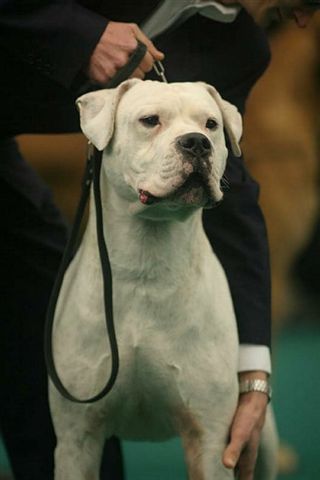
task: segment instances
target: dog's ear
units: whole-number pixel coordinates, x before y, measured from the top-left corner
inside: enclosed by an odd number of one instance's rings
[[[121,83],[117,88],[99,90],[82,95],[75,101],[80,113],[80,125],[83,132],[88,139],[97,149],[101,151],[105,149],[112,137],[114,130],[114,124],[117,108],[120,100],[126,91],[128,91],[135,83],[142,81],[134,78]]]
[[[231,145],[232,151],[235,156],[241,156],[241,151],[239,143],[242,135],[243,129],[242,118],[236,107],[227,101],[223,99],[215,88],[210,85],[206,84],[205,85],[207,89],[218,105],[221,111],[225,128],[227,132]]]

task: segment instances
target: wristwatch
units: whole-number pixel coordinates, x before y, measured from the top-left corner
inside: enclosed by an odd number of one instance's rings
[[[260,392],[266,394],[268,397],[268,402],[270,402],[272,397],[272,389],[269,382],[267,380],[257,379],[252,379],[248,380],[244,380],[239,383],[239,394],[242,394],[252,392]]]

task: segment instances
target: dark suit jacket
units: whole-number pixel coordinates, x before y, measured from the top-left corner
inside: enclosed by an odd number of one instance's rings
[[[81,2],[33,0],[3,1],[0,5],[0,52],[2,71],[0,78],[1,101],[0,118],[0,137],[29,132],[50,132],[75,131],[79,128],[77,112],[74,107],[74,99],[81,84],[85,81],[84,68],[109,19],[114,20],[140,22],[152,12],[160,0],[139,0],[139,2],[126,0],[85,0]],[[204,224],[208,235],[226,270],[232,293],[239,326],[240,341],[244,343],[270,344],[270,296],[268,250],[264,223],[258,204],[258,187],[248,174],[241,159],[230,156],[226,173],[231,186],[221,207],[204,213]],[[176,29],[157,38],[156,45],[166,53],[165,64],[169,81],[194,81],[201,80],[215,85],[224,97],[235,104],[242,112],[249,91],[268,63],[269,53],[265,36],[243,10],[234,23],[228,24],[219,23],[197,15]]]
[[[115,1],[84,0],[81,2],[52,0],[0,0],[0,58],[1,64],[0,89],[4,103],[0,112],[0,135],[9,135],[22,132],[55,132],[74,131],[78,129],[78,118],[74,105],[74,99],[84,77],[83,71],[92,51],[97,43],[107,24],[107,18],[122,21],[139,22],[148,15],[160,0],[148,0],[136,2],[127,0]]]

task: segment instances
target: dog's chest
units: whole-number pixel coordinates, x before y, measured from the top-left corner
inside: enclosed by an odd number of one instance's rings
[[[179,248],[181,262],[175,255],[174,264],[168,261],[168,255],[158,262],[153,277],[128,274],[127,261],[117,262],[122,268],[113,267],[114,302],[114,317],[120,356],[120,371],[115,385],[110,395],[97,407],[105,417],[107,424],[113,426],[112,431],[123,438],[160,440],[176,434],[174,422],[176,413],[186,408],[206,411],[212,407],[212,398],[220,398],[220,403],[224,404],[226,398],[233,398],[234,381],[236,377],[237,343],[234,313],[225,276],[218,261],[212,254],[209,245],[205,242],[197,244],[197,251]],[[106,338],[101,278],[97,273],[97,262],[92,262],[92,255],[85,255],[86,260],[78,263],[78,275],[69,274],[70,285],[63,317],[56,333],[57,345],[65,344],[56,355],[63,373],[66,385],[80,384],[79,396],[88,396],[89,386],[94,393],[103,385],[110,369],[110,355]],[[79,358],[83,367],[79,379],[77,375]],[[146,270],[146,262],[142,262],[139,272]],[[198,260],[187,264],[188,257]],[[70,300],[76,297],[80,300],[76,304]],[[87,293],[84,295],[76,295],[77,290]],[[75,335],[69,335],[70,327]],[[68,338],[68,349],[65,343]]]
[[[132,439],[153,439],[158,440],[169,438],[175,434],[175,430],[172,420],[176,409],[183,404],[179,383],[181,379],[181,359],[179,365],[174,362],[172,355],[168,355],[169,351],[165,346],[161,350],[159,339],[154,335],[149,336],[148,339],[135,339],[129,334],[126,345],[120,344],[121,367],[115,388],[111,411],[115,422],[114,429],[116,434],[123,438]]]
[[[117,333],[119,344],[121,370],[116,384],[113,404],[116,412],[113,417],[118,419],[114,431],[123,438],[141,439],[145,438],[160,439],[168,438],[176,433],[174,421],[176,414],[190,404],[190,399],[201,402],[203,398],[214,398],[219,391],[221,378],[226,378],[225,370],[233,374],[235,367],[236,348],[234,335],[230,335],[228,318],[224,324],[218,318],[212,319],[214,305],[211,301],[212,297],[206,296],[207,300],[201,303],[195,302],[193,297],[180,295],[175,291],[166,294],[166,301],[150,302],[151,293],[136,294],[119,312],[122,316],[117,323]],[[221,343],[225,345],[226,349],[223,353],[220,347]]]

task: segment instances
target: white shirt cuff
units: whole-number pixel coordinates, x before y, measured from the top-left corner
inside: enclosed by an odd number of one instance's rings
[[[239,351],[239,361],[238,372],[251,371],[263,371],[269,374],[271,374],[272,369],[271,364],[271,358],[270,349],[266,346],[262,345],[246,344],[241,344]]]

